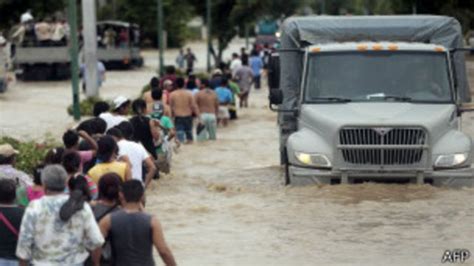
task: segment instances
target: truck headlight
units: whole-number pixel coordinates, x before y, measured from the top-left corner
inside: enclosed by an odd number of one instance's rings
[[[467,161],[468,155],[467,153],[457,153],[459,154],[439,155],[437,158],[435,162],[435,167],[445,168],[454,167],[461,165]]]
[[[327,168],[332,166],[330,161],[325,155],[319,154],[312,154],[300,152],[295,152],[295,156],[299,162],[305,165],[319,167],[323,167]]]

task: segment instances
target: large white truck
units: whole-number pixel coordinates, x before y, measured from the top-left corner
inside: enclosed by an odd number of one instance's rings
[[[281,47],[279,54],[273,56],[270,83],[270,103],[279,111],[280,149],[282,162],[285,166],[285,184],[330,183],[344,183],[370,179],[405,179],[420,183],[428,182],[437,185],[472,185],[474,180],[473,161],[473,142],[470,136],[462,132],[460,119],[463,113],[471,110],[465,106],[471,99],[465,68],[463,42],[460,24],[453,18],[441,16],[365,16],[341,17],[326,16],[322,17],[295,17],[287,19],[282,26]]]

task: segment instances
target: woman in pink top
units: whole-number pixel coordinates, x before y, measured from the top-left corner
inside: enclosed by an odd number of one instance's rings
[[[62,139],[67,152],[72,151],[78,151],[81,159],[80,166],[82,167],[86,163],[93,159],[96,154],[97,148],[97,143],[86,131],[82,130],[77,131],[73,130],[67,130],[63,135]],[[84,151],[79,151],[79,144],[80,138],[84,139],[88,143],[92,150]]]
[[[17,204],[24,207],[28,206],[29,202],[40,198],[44,195],[44,191],[41,180],[41,172],[44,167],[43,165],[39,165],[34,169],[33,176],[33,183],[35,183],[31,186],[23,187],[19,187],[17,190]]]

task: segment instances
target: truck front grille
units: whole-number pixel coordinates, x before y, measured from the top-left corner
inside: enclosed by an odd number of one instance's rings
[[[410,165],[420,163],[426,148],[427,140],[427,135],[424,129],[420,128],[410,128],[368,127],[360,128],[352,127],[340,129],[339,140],[339,148],[342,154],[342,157],[346,163],[354,164],[373,165]]]

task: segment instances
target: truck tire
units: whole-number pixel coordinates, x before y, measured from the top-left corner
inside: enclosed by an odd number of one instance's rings
[[[285,150],[281,150],[280,153],[280,165],[284,165],[286,162],[286,154]]]
[[[290,185],[291,181],[290,179],[289,164],[288,156],[286,150],[286,148],[283,153],[284,167],[284,184],[285,186]]]

